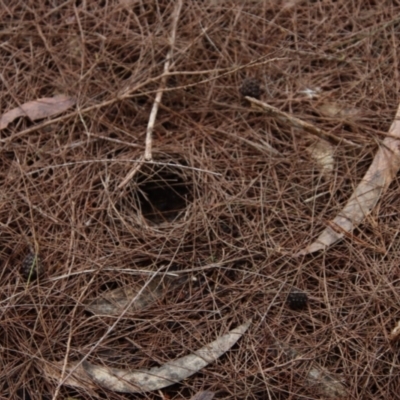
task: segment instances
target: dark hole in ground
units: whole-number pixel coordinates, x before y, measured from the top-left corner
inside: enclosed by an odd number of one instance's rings
[[[154,223],[170,222],[183,215],[183,211],[186,209],[188,201],[192,201],[190,186],[186,179],[182,176],[180,169],[169,166],[159,165],[153,165],[151,170],[147,174],[145,170],[138,180],[138,196],[142,213],[145,218]]]

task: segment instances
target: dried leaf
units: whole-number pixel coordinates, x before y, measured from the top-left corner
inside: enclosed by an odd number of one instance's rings
[[[336,102],[324,102],[318,106],[318,110],[322,115],[327,117],[334,118],[347,119],[355,117],[358,113],[359,112],[355,109],[350,108],[345,105],[342,105]]]
[[[57,95],[52,98],[43,98],[28,102],[7,112],[0,117],[0,130],[4,129],[13,121],[18,117],[27,116],[30,120],[34,121],[59,114],[63,112],[75,104],[76,100],[72,97],[64,95]]]
[[[330,176],[333,171],[334,167],[334,158],[333,156],[334,152],[334,148],[330,143],[325,140],[320,139],[316,141],[306,149],[318,164],[321,170],[322,174],[326,176]]]
[[[324,397],[325,399],[328,398],[336,399],[341,398],[347,398],[348,395],[343,384],[332,376],[325,370],[320,367],[314,367],[309,370],[307,377],[308,382],[311,387],[315,387]]]
[[[109,291],[100,298],[94,300],[84,308],[96,315],[119,315],[131,302],[133,298],[137,297],[135,301],[131,305],[129,312],[139,311],[145,308],[160,299],[162,294],[161,288],[159,287],[152,290],[148,287],[138,296],[137,296],[141,288],[124,287]]]
[[[160,300],[163,297],[166,290],[171,290],[187,282],[187,278],[175,279],[167,277],[163,277],[159,279],[155,278],[150,283],[140,294],[142,288],[138,286],[136,287],[127,286],[106,292],[101,297],[91,301],[86,305],[86,309],[96,315],[120,315],[123,310],[130,304],[129,312],[135,312],[140,311]]]
[[[234,329],[230,332],[198,350],[194,353],[169,362],[160,367],[153,368],[149,370],[144,370],[130,371],[98,366],[89,363],[85,361],[83,364],[85,370],[92,380],[101,386],[117,392],[132,393],[138,393],[152,391],[164,388],[181,381],[189,377],[220,357],[234,345],[250,326],[251,319],[244,324]]]
[[[314,388],[322,395],[324,399],[328,399],[348,398],[348,394],[344,385],[333,375],[325,368],[321,367],[315,360],[310,366],[306,373],[305,377],[308,385],[313,388]],[[303,357],[296,350],[281,342],[276,342],[276,346],[291,360],[297,359]]]
[[[208,391],[202,391],[193,396],[190,400],[211,400],[214,398],[215,394],[214,392]]]
[[[359,224],[363,221],[377,203],[381,195],[385,192],[397,173],[400,167],[400,105],[389,132],[390,136],[385,138],[374,159],[369,169],[343,209],[320,235],[317,240],[307,247],[295,255],[304,255],[324,249],[342,239],[346,233],[350,232]]]

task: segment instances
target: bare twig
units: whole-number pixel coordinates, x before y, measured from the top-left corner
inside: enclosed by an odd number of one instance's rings
[[[154,128],[155,121],[157,116],[159,106],[161,102],[163,91],[166,85],[167,75],[168,74],[174,49],[176,37],[176,33],[179,17],[182,6],[182,0],[178,0],[175,7],[173,19],[172,31],[170,41],[170,49],[167,55],[165,63],[163,76],[160,87],[156,95],[150,115],[146,132],[145,149],[144,157],[142,157],[140,162],[133,168],[119,185],[118,188],[120,189],[126,185],[133,177],[140,168],[141,168],[143,161],[152,161],[152,135]]]
[[[48,166],[35,170],[26,173],[27,176],[31,175],[51,169],[56,168],[61,168],[78,165],[92,164],[101,163],[114,163],[112,162],[119,163],[140,163],[140,160],[113,159],[99,159],[95,160],[79,161],[61,164],[52,165]],[[202,172],[216,176],[221,176],[221,174],[219,173],[198,168],[179,164],[164,162],[157,162],[153,161],[145,162],[144,160],[141,162],[154,165],[175,167],[178,168],[195,171]]]
[[[16,139],[56,123],[62,122],[78,115],[84,115],[92,111],[99,110],[105,107],[110,106],[122,100],[133,98],[138,96],[138,91],[150,84],[171,76],[179,76],[187,75],[191,76],[215,73],[216,70],[211,70],[193,71],[174,71],[161,74],[155,77],[149,78],[142,82],[138,83],[133,87],[125,87],[119,94],[112,98],[90,106],[80,109],[79,105],[77,110],[63,115],[59,117],[50,119],[39,124],[15,133],[9,137],[4,139],[0,139],[0,143],[9,143]],[[231,75],[239,71],[272,63],[277,61],[284,60],[284,58],[268,58],[268,56],[263,56],[258,59],[242,65],[238,67],[230,68],[218,69],[217,72],[221,72],[220,74],[212,77],[203,79],[200,81],[185,85],[169,88],[158,89],[157,92],[151,90],[139,93],[141,95],[148,95],[156,93],[160,90],[163,92],[174,91],[198,86],[221,78],[225,76]]]

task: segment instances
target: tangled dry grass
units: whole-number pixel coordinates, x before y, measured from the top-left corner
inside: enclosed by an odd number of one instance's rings
[[[291,256],[311,242],[340,210],[367,169],[394,116],[399,100],[399,55],[400,3],[392,0],[260,1],[209,0],[184,2],[179,18],[170,71],[152,136],[153,163],[145,162],[125,187],[119,185],[144,154],[147,124],[169,50],[174,2],[162,0],[61,1],[3,0],[0,8],[1,112],[35,99],[61,93],[77,97],[76,109],[40,123],[21,118],[0,133],[1,323],[0,398],[50,399],[71,397],[77,399],[188,399],[201,390],[215,391],[217,399],[320,399],[320,388],[307,379],[311,366],[319,365],[345,385],[348,399],[394,399],[399,397],[400,352],[388,342],[389,333],[400,316],[400,292],[399,191],[396,180],[374,210],[353,235],[324,252],[299,258]],[[216,362],[185,381],[161,391],[139,395],[115,393],[99,386],[92,390],[61,385],[44,374],[44,365],[82,360],[86,355],[91,363],[129,369],[150,368],[194,351],[252,317],[254,322],[235,347]],[[259,78],[265,90],[263,97],[269,104],[360,146],[335,145],[335,170],[327,179],[307,151],[311,137],[252,108],[240,98],[239,87],[245,77]],[[120,318],[93,315],[83,306],[112,288],[144,286],[151,271],[174,272],[184,284],[167,286],[156,303]],[[27,284],[18,270],[30,248],[38,249],[46,272],[39,280]],[[297,312],[287,308],[286,298],[292,286],[309,293],[309,307]],[[301,356],[291,360],[285,347]]]

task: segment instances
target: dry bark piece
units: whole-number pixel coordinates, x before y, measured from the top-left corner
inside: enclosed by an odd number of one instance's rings
[[[57,95],[51,98],[42,98],[28,102],[7,112],[0,117],[0,130],[4,129],[14,120],[19,117],[27,116],[32,121],[34,121],[59,114],[63,112],[74,105],[76,102],[75,98],[64,95]]]
[[[141,370],[131,371],[93,365],[86,361],[82,363],[84,369],[87,374],[94,382],[103,387],[113,391],[127,393],[142,393],[161,389],[180,382],[199,371],[210,363],[216,360],[232,347],[246,331],[251,323],[251,319],[245,323],[191,354],[169,362],[160,367],[153,368],[149,370]]]
[[[35,279],[43,273],[44,271],[43,265],[39,255],[34,252],[30,252],[24,259],[21,266],[21,273],[25,279],[29,281]]]
[[[362,180],[357,187],[344,208],[333,220],[329,222],[328,226],[314,242],[296,254],[297,256],[309,254],[324,249],[342,239],[346,233],[350,233],[353,229],[363,221],[380,199],[381,195],[385,192],[396,175],[400,168],[400,104],[394,120],[389,131],[390,136],[386,137],[377,152],[371,165]]]
[[[248,78],[243,81],[243,82],[240,88],[240,92],[243,97],[247,96],[252,97],[258,99],[261,97],[262,91],[260,84],[260,81],[254,78]]]

